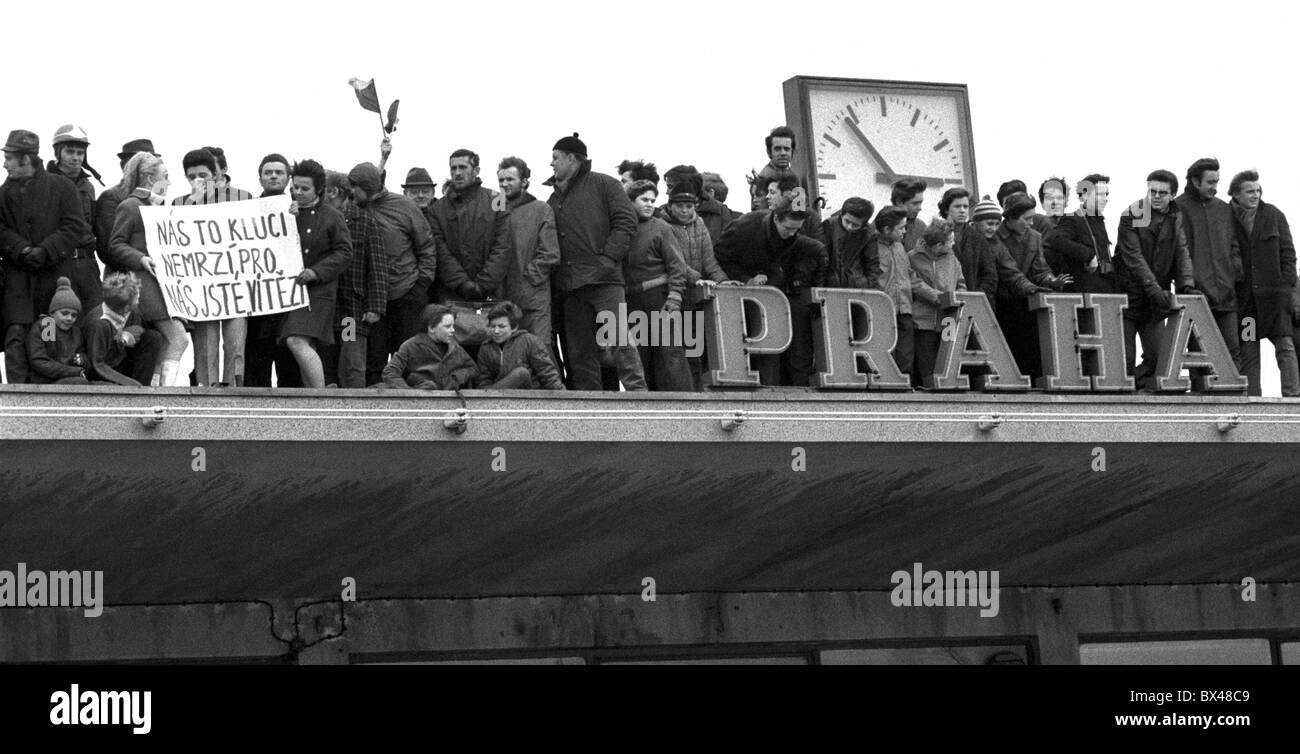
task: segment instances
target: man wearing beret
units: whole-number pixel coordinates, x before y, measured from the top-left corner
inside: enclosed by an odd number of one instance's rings
[[[563,298],[564,346],[569,352],[567,362],[575,390],[601,390],[602,384],[596,339],[597,317],[600,312],[617,313],[626,303],[622,265],[638,227],[637,214],[618,179],[592,171],[586,145],[575,134],[559,139],[553,147],[551,165],[556,175],[547,182],[555,187],[548,203],[554,212],[561,257],[553,279]],[[627,391],[645,391],[647,387],[638,351],[622,331],[613,350],[619,379]]]
[[[4,146],[4,166],[9,176],[0,188],[0,257],[4,270],[4,298],[2,308],[6,366],[9,383],[26,383],[28,367],[25,351],[26,331],[48,308],[57,286],[60,264],[70,258],[88,231],[77,189],[66,177],[47,173],[38,155],[40,139],[32,131],[16,130],[10,133]]]
[[[347,174],[353,200],[374,219],[381,232],[388,273],[388,299],[385,314],[371,325],[367,342],[366,385],[376,385],[383,381],[382,373],[392,353],[405,341],[422,331],[419,322],[420,314],[428,303],[428,292],[437,271],[436,249],[428,220],[412,200],[384,189],[380,169],[371,163],[360,163]]]

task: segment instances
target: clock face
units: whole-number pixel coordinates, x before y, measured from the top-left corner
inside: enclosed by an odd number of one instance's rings
[[[815,190],[826,202],[825,214],[838,210],[844,200],[854,195],[870,199],[878,210],[889,204],[892,183],[900,178],[915,177],[927,182],[922,218],[937,216],[937,203],[945,190],[960,185],[974,192],[973,157],[966,152],[968,131],[964,104],[957,93],[875,89],[865,84],[857,87],[829,86],[808,86],[810,135],[806,136],[815,147]]]

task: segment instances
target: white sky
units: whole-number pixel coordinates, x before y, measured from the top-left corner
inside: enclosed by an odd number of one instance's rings
[[[378,159],[379,117],[359,108],[347,80],[374,77],[382,105],[402,99],[388,186],[397,189],[410,165],[425,165],[437,179],[446,176],[446,155],[460,146],[476,150],[490,169],[507,153],[523,157],[534,169],[534,193],[545,200],[550,148],[561,135],[580,131],[598,170],[611,173],[622,158],[645,157],[663,169],[682,162],[720,173],[732,189],[731,207],[747,209],[744,175],[765,163],[762,138],[785,119],[781,83],[794,75],[967,83],[981,192],[993,194],[1001,181],[1018,176],[1033,187],[1053,173],[1074,180],[1094,171],[1111,175],[1111,229],[1124,205],[1142,195],[1146,173],[1164,167],[1181,177],[1195,158],[1216,155],[1223,165],[1222,196],[1234,171],[1259,168],[1266,200],[1300,216],[1300,153],[1294,144],[1300,106],[1293,90],[1299,12],[1291,5],[1257,2],[1234,7],[1220,2],[1006,4],[938,1],[889,5],[835,0],[815,3],[583,2],[366,3],[174,2],[93,3],[70,0],[55,7],[22,2],[7,8],[0,57],[8,73],[1,129],[25,128],[38,132],[46,160],[54,129],[71,120],[89,132],[91,161],[111,186],[120,176],[115,155],[130,138],[150,137],[173,171],[173,191],[185,191],[179,160],[187,150],[209,144],[225,147],[235,184],[257,192],[256,163],[268,152],[315,158],[334,170]],[[1264,343],[1265,394],[1278,395],[1276,367]]]

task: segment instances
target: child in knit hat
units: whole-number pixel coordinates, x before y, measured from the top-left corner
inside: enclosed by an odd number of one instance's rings
[[[86,361],[82,331],[74,325],[81,314],[82,306],[67,277],[60,277],[49,307],[49,313],[34,323],[27,336],[27,353],[29,365],[29,382],[36,384],[88,384],[85,371]]]

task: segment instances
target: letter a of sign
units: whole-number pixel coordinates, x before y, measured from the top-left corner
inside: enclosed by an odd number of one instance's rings
[[[982,292],[945,292],[940,301],[940,307],[944,309],[962,305],[955,336],[952,340],[941,340],[933,378],[935,388],[943,390],[966,390],[970,388],[970,379],[960,371],[965,367],[974,367],[980,372],[974,376],[984,383],[982,389],[988,391],[1009,391],[1028,390],[1031,381],[1019,371],[986,297]],[[973,336],[979,346],[973,349],[968,347]]]
[[[1156,392],[1185,392],[1189,387],[1198,392],[1217,392],[1236,393],[1245,392],[1248,380],[1238,372],[1205,298],[1197,295],[1179,295],[1175,298],[1182,308],[1173,312],[1159,334],[1160,344],[1155,380]],[[1191,378],[1181,377],[1183,369],[1189,370]]]

